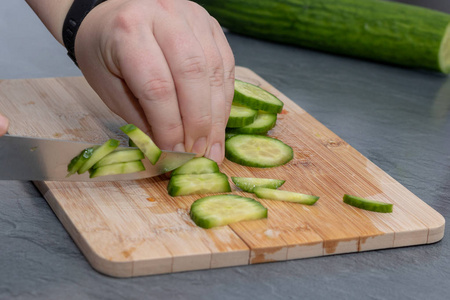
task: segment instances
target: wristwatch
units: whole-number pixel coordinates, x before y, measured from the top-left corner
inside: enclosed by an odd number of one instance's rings
[[[72,59],[78,67],[74,51],[75,47],[75,39],[79,28],[82,22],[88,13],[95,7],[106,0],[74,0],[74,1],[68,12],[63,25],[62,34],[63,42],[68,52],[68,56]]]

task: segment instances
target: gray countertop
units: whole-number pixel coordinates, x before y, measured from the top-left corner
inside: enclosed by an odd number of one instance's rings
[[[36,188],[30,182],[0,181],[0,299],[281,299],[447,299],[450,294],[450,242],[448,237],[435,244],[314,258],[256,265],[123,279],[112,278],[101,274],[92,269]],[[450,77],[428,71],[408,69],[312,51],[295,47],[265,42],[233,34],[226,33],[236,58],[236,64],[250,68],[265,79],[445,217],[450,218]],[[51,36],[23,1],[2,1],[0,5],[0,79],[67,76],[82,75],[66,55],[64,50]]]

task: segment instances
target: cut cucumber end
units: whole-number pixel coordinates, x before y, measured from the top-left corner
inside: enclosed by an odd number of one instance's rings
[[[90,147],[85,149],[77,156],[72,159],[68,166],[68,173],[66,177],[68,177],[76,173],[85,162],[91,157],[93,152],[95,148],[94,147]]]
[[[210,228],[225,225],[242,221],[255,220],[265,218],[267,218],[268,210],[259,202],[253,199],[231,194],[227,195],[218,195],[205,197],[197,200],[191,205],[190,215],[195,224],[203,228]]]
[[[346,194],[343,197],[343,202],[352,206],[362,209],[375,212],[387,213],[391,213],[393,210],[393,204],[378,201],[367,199],[361,197],[353,196]]]
[[[137,129],[138,129],[135,125],[131,124],[127,124],[119,128],[125,133],[126,134],[127,134]]]
[[[439,67],[441,71],[442,72],[446,74],[450,74],[450,22],[445,31],[445,33],[440,46],[439,53]]]
[[[318,201],[319,197],[312,195],[308,195],[295,192],[281,190],[277,190],[268,188],[260,187],[254,187],[253,192],[260,198],[272,200],[284,201],[297,203],[307,205],[313,205]]]

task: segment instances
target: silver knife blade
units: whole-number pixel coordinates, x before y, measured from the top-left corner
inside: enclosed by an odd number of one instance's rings
[[[147,170],[139,172],[127,174],[111,175],[93,178],[89,178],[89,173],[77,174],[67,177],[68,172],[67,167],[71,160],[83,150],[96,145],[88,143],[50,139],[26,137],[6,135],[0,138],[0,180],[20,180],[43,181],[105,181],[128,180],[134,180],[152,177],[160,175],[170,171],[180,166],[194,157],[194,153],[163,151],[157,163],[153,165],[146,159],[142,160],[146,169]],[[125,149],[128,147],[120,147],[117,149]]]

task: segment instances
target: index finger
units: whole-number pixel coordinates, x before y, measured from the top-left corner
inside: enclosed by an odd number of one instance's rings
[[[126,48],[118,51],[119,65],[123,78],[134,95],[138,100],[143,110],[148,122],[152,128],[153,137],[160,148],[168,150],[180,151],[184,151],[184,134],[183,125],[178,105],[174,82],[164,56],[158,44],[149,29],[148,33],[141,33],[140,36],[131,36],[127,39]],[[126,55],[129,53],[133,53],[133,55]]]

